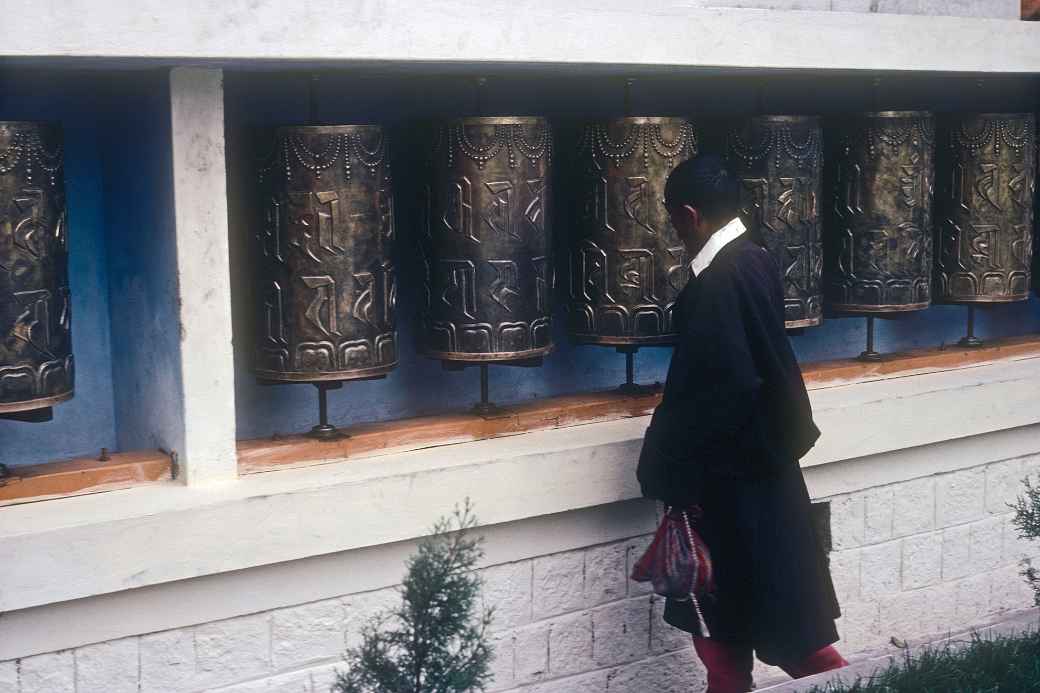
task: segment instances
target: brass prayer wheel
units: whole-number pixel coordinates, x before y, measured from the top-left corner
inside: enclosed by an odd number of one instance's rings
[[[932,269],[932,245],[931,210],[934,169],[934,125],[931,113],[914,111],[888,111],[855,115],[834,129],[833,148],[829,145],[828,166],[832,197],[824,245],[824,294],[829,307],[841,313],[872,314],[920,310],[929,306]]]
[[[697,153],[698,137],[690,120],[673,117],[629,117],[585,123],[578,148],[581,192],[570,236],[569,329],[575,341],[619,346],[675,343],[678,336],[673,326],[672,311],[676,297],[690,277],[689,258],[672,225],[663,202],[665,184],[670,173],[680,163]]]
[[[269,155],[262,160],[259,176],[263,194],[263,224],[257,235],[259,318],[254,371],[257,376],[267,380],[301,382],[337,381],[376,377],[391,371],[398,363],[395,323],[396,283],[391,257],[394,228],[390,165],[384,129],[376,125],[282,126],[267,141]]]
[[[535,117],[473,117],[453,120],[438,128],[432,153],[430,181],[426,189],[426,217],[420,240],[426,287],[423,309],[422,350],[428,357],[452,361],[488,362],[532,359],[551,351],[550,314],[554,275],[550,222],[551,131],[546,119]]]
[[[940,143],[937,155],[937,209],[939,220],[935,289],[936,299],[945,303],[994,303],[1027,300],[1029,291],[1032,258],[1035,168],[1035,117],[1031,114],[959,114],[940,120]]]
[[[73,396],[74,372],[71,345],[71,325],[62,133],[58,125],[28,122],[0,122],[0,415],[48,408]]]
[[[727,146],[727,157],[734,172],[740,178],[742,215],[749,224],[749,231],[761,239],[774,258],[780,270],[784,288],[784,314],[786,328],[799,328],[818,325],[822,322],[822,287],[823,253],[818,205],[821,193],[822,135],[819,118],[809,116],[767,116],[751,117],[729,131]]]

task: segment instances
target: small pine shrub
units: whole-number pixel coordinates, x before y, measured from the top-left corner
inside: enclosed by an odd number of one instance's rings
[[[1028,477],[1024,482],[1025,488],[1025,496],[1019,496],[1013,506],[1015,513],[1012,521],[1018,531],[1020,537],[1026,539],[1040,539],[1040,486],[1034,485]],[[1033,588],[1035,605],[1040,606],[1040,572],[1028,559],[1023,561],[1023,567],[1022,574]]]
[[[482,537],[472,538],[469,533],[477,524],[468,499],[462,509],[457,508],[452,516],[440,519],[407,562],[407,572],[400,588],[402,601],[399,606],[372,619],[362,628],[362,643],[345,654],[347,670],[338,672],[332,690],[337,693],[463,693],[483,691],[489,682],[492,650],[487,641],[487,629],[493,617],[492,609],[477,610],[482,580],[473,570],[483,554]]]

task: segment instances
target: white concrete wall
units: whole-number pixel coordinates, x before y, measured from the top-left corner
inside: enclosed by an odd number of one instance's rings
[[[345,3],[334,0],[309,0],[295,4],[290,12],[282,3],[234,0],[224,2],[143,0],[137,3],[100,5],[98,11],[79,12],[71,23],[66,5],[32,0],[6,0],[5,54],[48,61],[62,56],[113,59],[153,58],[178,64],[186,60],[236,61],[254,59],[356,62],[383,61],[409,63],[413,69],[430,62],[477,65],[513,63],[602,65],[621,70],[629,66],[686,66],[973,72],[1036,72],[1038,63],[1035,46],[1040,27],[1013,20],[1009,0],[946,3],[938,0],[710,0],[706,1],[658,0],[635,4],[618,0],[576,2],[492,0],[443,0],[437,3],[403,0],[370,0]],[[810,9],[802,12],[745,8],[749,5]],[[938,16],[940,12],[972,16]]]
[[[838,625],[845,655],[884,644],[893,636],[906,639],[958,630],[1031,605],[1032,595],[1019,573],[1021,557],[1040,558],[1040,545],[1019,540],[1010,522],[1009,503],[1021,492],[1021,479],[1040,472],[1040,454],[868,487],[819,499],[831,502],[832,538],[831,569],[844,614]],[[514,693],[632,693],[703,690],[704,676],[685,635],[660,621],[661,602],[626,576],[651,537],[649,533],[496,564],[483,569],[485,599],[498,609],[493,638],[497,653],[493,690]],[[397,600],[396,590],[386,584],[374,589],[38,655],[0,663],[0,693],[236,692],[279,691],[314,693],[327,690],[345,648],[357,643],[360,623]],[[604,514],[616,514],[619,527],[632,522],[632,502],[568,514],[556,520],[580,535],[584,524],[606,525]],[[500,556],[521,551],[528,541],[489,527],[489,554]],[[395,562],[383,574],[400,575],[400,551],[385,549],[382,563]],[[544,536],[548,528],[531,519],[510,530]],[[783,676],[775,669],[758,665],[756,675],[760,682]],[[811,487],[820,469],[805,471]],[[351,579],[348,553],[344,582]],[[367,564],[358,559],[355,565],[363,572]],[[219,586],[209,598],[220,599]]]
[[[1011,19],[1018,19],[1020,11],[1019,0],[686,0],[682,2],[671,2],[664,0],[663,5],[711,8],[715,7],[780,10],[826,11],[941,16],[954,16]]]

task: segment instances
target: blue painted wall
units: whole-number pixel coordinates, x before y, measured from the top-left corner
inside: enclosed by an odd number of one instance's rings
[[[172,276],[172,259],[155,239],[172,239],[172,225],[157,223],[168,212],[169,166],[165,75],[161,72],[79,72],[27,69],[0,70],[0,120],[54,120],[63,126],[65,141],[65,175],[69,221],[70,273],[73,313],[73,346],[76,363],[75,398],[54,408],[54,420],[40,425],[0,420],[0,463],[15,466],[75,456],[96,455],[103,446],[111,450],[156,447],[146,422],[157,405],[153,387],[138,376],[147,371],[147,380],[161,381],[172,376],[166,368],[145,370],[135,363],[135,355],[155,351],[158,340],[135,339],[122,328],[151,313],[168,317],[177,297],[168,281],[156,292],[162,300],[143,300],[138,285],[156,281],[155,277]],[[169,320],[161,329],[170,336],[161,348],[175,355],[179,331]],[[135,268],[135,260],[147,259]]]
[[[105,171],[106,191],[106,219],[109,241],[111,325],[116,424],[119,449],[183,448],[183,391],[180,367],[180,341],[170,129],[168,72],[163,71],[130,75],[106,123]]]
[[[76,398],[55,408],[55,420],[42,425],[0,421],[0,463],[16,465],[96,453],[102,446],[113,450],[175,445],[180,391],[169,146],[167,80],[163,71],[105,72],[0,69],[0,119],[57,120],[65,128],[74,349],[77,361]],[[415,353],[414,314],[418,301],[414,259],[407,241],[418,224],[415,201],[421,172],[409,122],[474,111],[474,90],[463,76],[430,74],[418,78],[401,71],[367,76],[344,73],[323,80],[319,93],[319,117],[328,122],[383,121],[393,126],[399,230],[401,366],[385,380],[350,384],[331,395],[332,419],[339,423],[380,420],[462,409],[478,396],[478,371],[449,372]],[[778,78],[656,75],[636,83],[632,98],[634,112],[723,114],[752,112],[762,107],[776,112],[827,112],[883,107],[976,108],[990,110],[1029,108],[1036,89],[1022,80],[1002,80],[977,88],[972,81],[942,77],[889,79],[875,95],[862,78]],[[227,77],[238,437],[247,438],[308,429],[317,414],[314,390],[308,386],[258,386],[249,371],[253,312],[248,256],[252,225],[249,197],[254,178],[240,142],[246,127],[307,121],[307,84],[304,76],[257,71],[229,71]],[[624,106],[620,79],[608,75],[518,71],[491,81],[483,100],[486,113],[543,113],[557,119],[618,114]],[[505,403],[558,394],[611,388],[624,379],[624,358],[609,349],[570,344],[559,313],[554,324],[557,349],[540,368],[493,367],[491,379],[493,399]],[[878,325],[879,348],[890,351],[955,342],[962,334],[964,309],[942,306]],[[803,362],[852,356],[863,348],[864,320],[840,318],[792,339]],[[1040,332],[1040,302],[983,310],[978,321],[979,334],[990,337]],[[670,350],[652,347],[639,352],[637,378],[646,382],[664,379]],[[557,224],[558,242],[567,230]]]
[[[395,155],[395,194],[398,231],[400,366],[384,380],[353,383],[330,393],[330,418],[340,425],[464,409],[479,397],[478,369],[450,372],[415,352],[415,312],[419,303],[415,257],[409,240],[419,227],[417,218],[421,155],[409,124],[424,119],[474,112],[476,93],[464,75],[386,73],[322,75],[318,92],[318,119],[326,123],[383,122],[393,127]],[[659,73],[636,82],[631,98],[635,113],[697,113],[706,116],[760,111],[823,114],[877,108],[909,108],[1001,110],[1033,109],[1036,83],[1022,79],[991,81],[979,88],[973,80],[944,76],[888,78],[876,89],[863,77],[725,76],[706,74],[679,76]],[[249,371],[255,307],[248,261],[255,220],[250,198],[255,179],[244,143],[249,127],[308,122],[308,87],[305,75],[242,70],[226,75],[226,113],[229,131],[229,172],[235,336],[237,434],[240,439],[306,430],[317,420],[316,392],[308,385],[259,386]],[[623,112],[623,84],[618,76],[519,71],[500,78],[492,77],[482,100],[485,114],[544,114],[559,120],[591,115],[615,115]],[[609,348],[573,345],[567,338],[561,309],[554,317],[555,350],[540,368],[492,367],[491,397],[502,404],[553,395],[611,388],[624,380],[624,357]],[[877,323],[878,349],[892,351],[954,343],[963,335],[965,309],[938,305],[926,311]],[[791,339],[802,362],[856,356],[865,344],[865,319],[832,319]],[[1040,332],[1040,301],[1033,297],[1029,302],[981,311],[976,327],[979,335],[993,337]],[[667,348],[646,348],[637,356],[637,378],[643,383],[664,380],[670,352]],[[567,230],[559,223],[555,229],[558,244]]]
[[[16,465],[99,451],[101,447],[115,448],[116,439],[111,372],[111,342],[109,332],[108,273],[101,135],[105,108],[96,100],[93,86],[78,77],[51,77],[40,74],[20,75],[0,72],[0,119],[57,121],[63,126],[65,145],[65,173],[68,216],[73,349],[76,362],[75,398],[54,408],[54,421],[43,424],[29,424],[0,420],[0,463]]]

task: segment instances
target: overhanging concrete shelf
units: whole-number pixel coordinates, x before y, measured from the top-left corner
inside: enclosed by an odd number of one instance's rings
[[[1012,20],[835,12],[800,12],[747,9],[692,9],[669,3],[574,5],[570,3],[487,1],[345,3],[317,0],[307,3],[302,15],[277,4],[184,2],[117,5],[81,14],[72,22],[61,5],[46,6],[32,0],[13,0],[7,3],[4,52],[9,56],[38,59],[77,58],[114,59],[145,58],[162,63],[268,61],[500,65],[530,64],[767,69],[981,72],[1040,73],[1040,24]]]

